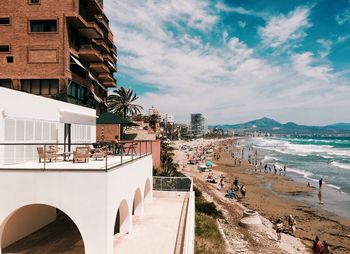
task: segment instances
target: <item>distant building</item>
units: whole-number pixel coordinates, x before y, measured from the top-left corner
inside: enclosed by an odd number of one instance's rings
[[[159,110],[158,112],[158,108],[157,110],[153,105],[151,108],[149,108],[148,112],[148,116],[155,115],[160,115]]]
[[[198,137],[202,136],[208,133],[208,127],[207,118],[200,113],[193,113],[195,114],[191,114],[191,131],[193,136]]]
[[[161,121],[165,123],[166,124],[171,123],[169,124],[174,124],[174,113],[163,113],[161,116]]]

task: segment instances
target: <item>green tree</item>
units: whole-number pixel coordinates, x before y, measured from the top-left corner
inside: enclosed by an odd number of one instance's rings
[[[123,117],[125,118],[129,115],[135,115],[139,113],[140,113],[143,108],[143,107],[139,105],[133,103],[140,97],[137,97],[136,93],[131,89],[125,89],[124,87],[120,87],[112,92],[114,93],[110,95],[109,95],[107,99],[107,103],[108,111],[112,112],[113,113],[117,113]]]

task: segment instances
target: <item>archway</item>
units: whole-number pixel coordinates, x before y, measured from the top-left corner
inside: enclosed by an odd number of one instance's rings
[[[50,253],[65,253],[65,251],[73,251],[78,254],[84,254],[85,250],[84,243],[80,231],[72,219],[62,211],[53,206],[41,204],[30,204],[32,205],[27,205],[13,211],[2,223],[0,227],[1,245],[1,253],[29,253],[33,254]]]
[[[142,215],[143,210],[142,205],[142,195],[140,189],[138,188],[135,193],[133,201],[133,206],[132,215],[138,215],[136,216]]]
[[[117,212],[115,223],[114,231],[114,235],[120,233],[128,233],[130,229],[130,218],[128,205],[125,199],[121,203]]]
[[[145,184],[144,193],[144,202],[146,203],[150,203],[152,198],[151,191],[151,184],[150,179],[147,179]]]

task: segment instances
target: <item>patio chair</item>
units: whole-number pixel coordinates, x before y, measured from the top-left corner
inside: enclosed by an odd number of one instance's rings
[[[47,152],[45,152],[43,147],[37,147],[37,150],[39,158],[39,163],[41,163],[41,159],[48,160],[49,160],[51,163],[53,158],[56,162],[57,160],[58,155],[56,153],[45,151]]]
[[[73,152],[73,163],[80,161],[88,162],[89,160],[90,155],[89,151],[89,147],[78,147],[77,146],[76,151]]]
[[[131,143],[126,147],[125,147],[127,150],[126,155],[130,155],[130,152],[135,155],[137,154],[136,149],[138,144],[136,143]]]
[[[95,158],[97,160],[99,158],[105,158],[107,155],[107,147],[102,147],[100,148],[94,148],[92,154],[91,153],[91,158]]]

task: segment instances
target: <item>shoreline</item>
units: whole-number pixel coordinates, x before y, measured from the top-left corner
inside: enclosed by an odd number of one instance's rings
[[[245,201],[238,201],[248,208],[258,211],[260,215],[273,222],[278,218],[291,214],[295,217],[297,224],[297,230],[295,234],[308,248],[311,248],[312,242],[316,235],[330,243],[333,250],[337,254],[350,252],[350,220],[336,214],[315,206],[306,201],[296,200],[296,198],[303,198],[312,196],[315,189],[306,187],[306,185],[295,180],[288,176],[277,176],[269,174],[252,171],[252,166],[245,161],[243,161],[241,166],[234,166],[232,158],[228,151],[221,152],[221,160],[214,160],[215,165],[213,172],[217,174],[224,173],[231,183],[235,175],[239,180],[247,186],[247,195]],[[198,174],[192,167],[190,174]],[[222,193],[228,188],[227,182]],[[202,173],[202,177],[206,177],[207,173]]]

